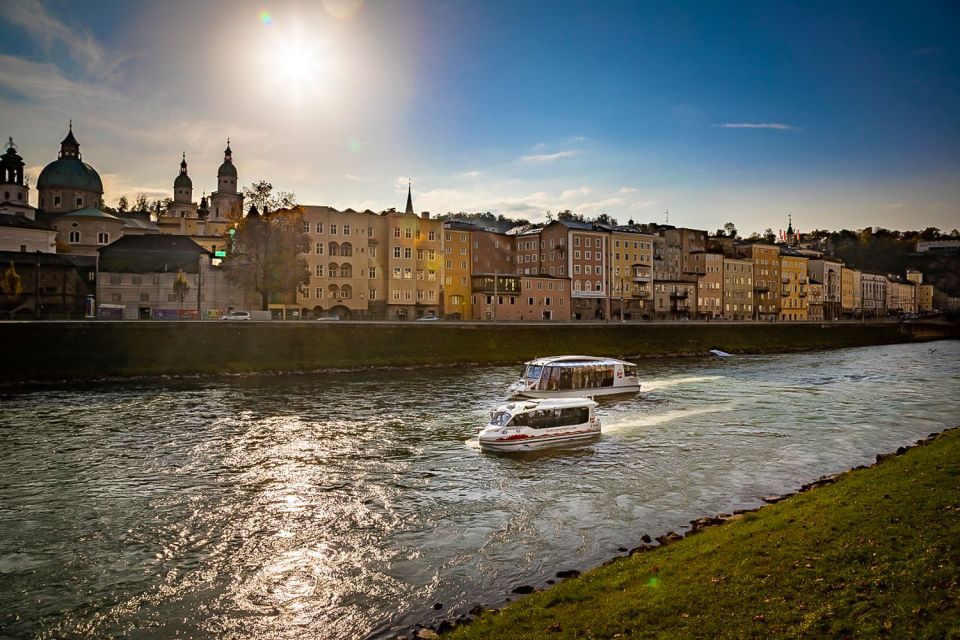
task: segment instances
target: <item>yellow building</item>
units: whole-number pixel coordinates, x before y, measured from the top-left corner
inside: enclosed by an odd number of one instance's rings
[[[413,211],[411,193],[409,189],[406,210],[402,213],[393,210],[380,214],[385,221],[388,238],[389,253],[387,257],[387,304],[386,319],[400,320],[442,315],[443,307],[441,292],[443,257],[442,247],[444,230],[442,221],[432,219],[427,211],[418,216]]]
[[[921,284],[916,287],[918,299],[917,302],[917,309],[918,313],[928,313],[932,312],[934,304],[934,289],[933,285],[925,284]]]
[[[472,262],[471,239],[474,228],[470,225],[454,221],[444,223],[443,264],[443,281],[444,315],[452,319],[472,319],[471,266]]]
[[[634,319],[653,315],[652,278],[654,236],[625,227],[598,225],[610,234],[607,245],[608,279],[610,283],[610,318]]]
[[[779,320],[784,321],[808,321],[809,302],[808,297],[808,263],[809,259],[805,256],[799,255],[787,249],[782,249],[780,257],[780,272],[781,278],[780,293],[781,299]]]
[[[861,272],[858,270],[843,266],[841,270],[841,311],[844,317],[853,317],[860,313],[862,309]]]
[[[690,253],[690,263],[692,270],[697,276],[697,317],[701,319],[720,318],[723,314],[723,306],[724,257],[722,253],[711,251],[695,251]]]

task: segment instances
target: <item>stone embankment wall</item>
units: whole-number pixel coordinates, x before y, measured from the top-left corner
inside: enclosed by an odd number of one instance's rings
[[[514,324],[426,323],[212,322],[13,322],[0,324],[3,346],[0,350],[0,383],[73,380],[121,377],[319,370],[323,369],[456,364],[509,364],[540,356],[572,353],[642,358],[702,354],[715,347],[733,353],[762,353],[872,345],[960,337],[955,325],[933,323],[741,324],[678,323],[674,324]]]

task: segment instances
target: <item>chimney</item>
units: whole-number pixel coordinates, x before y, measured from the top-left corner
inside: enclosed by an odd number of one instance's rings
[[[423,211],[421,214],[422,219],[430,219],[430,212],[428,211]]]

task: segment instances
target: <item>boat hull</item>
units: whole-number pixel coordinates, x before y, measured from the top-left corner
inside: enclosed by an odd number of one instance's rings
[[[481,449],[488,451],[527,451],[550,447],[578,444],[592,440],[598,437],[601,433],[599,425],[592,427],[586,425],[577,430],[553,434],[533,435],[523,432],[514,435],[486,438],[481,435],[479,441]]]
[[[616,387],[591,388],[560,390],[531,390],[515,386],[510,389],[511,397],[540,398],[583,398],[601,396],[624,395],[634,394],[640,392],[640,385],[635,385]]]

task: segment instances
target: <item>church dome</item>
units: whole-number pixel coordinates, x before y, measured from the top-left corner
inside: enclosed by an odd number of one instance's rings
[[[228,177],[237,178],[237,170],[235,166],[230,162],[224,161],[220,166],[218,170],[218,177]]]
[[[99,194],[103,194],[103,184],[98,172],[88,164],[75,157],[64,156],[50,163],[41,171],[36,184],[36,189],[61,188],[91,191]]]
[[[185,173],[179,173],[174,182],[174,188],[192,188],[192,179]]]

